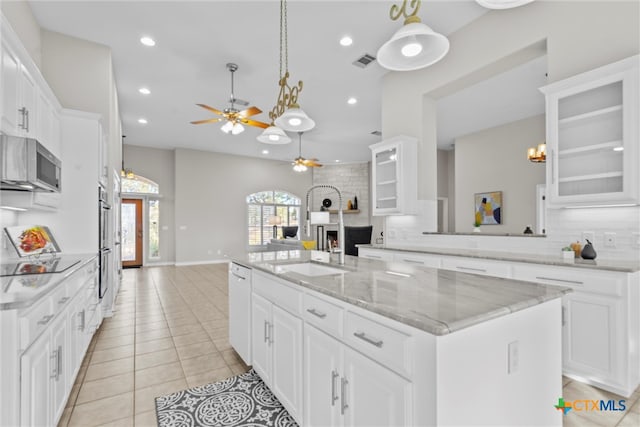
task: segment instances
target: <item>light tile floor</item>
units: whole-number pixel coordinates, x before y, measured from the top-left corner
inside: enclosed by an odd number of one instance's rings
[[[160,267],[125,270],[113,317],[105,320],[92,341],[73,389],[59,426],[156,426],[154,398],[166,394],[198,385],[214,382],[245,371],[247,368],[228,343],[227,264],[222,264],[183,267]],[[569,412],[563,419],[565,426],[640,426],[640,389],[627,401],[627,410],[623,412]],[[563,377],[563,398],[567,401],[583,399],[594,400],[623,399],[619,396]]]

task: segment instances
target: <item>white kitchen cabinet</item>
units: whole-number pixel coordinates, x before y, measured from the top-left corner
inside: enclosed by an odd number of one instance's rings
[[[51,419],[57,421],[61,418],[71,386],[70,381],[71,381],[69,369],[71,355],[76,349],[72,348],[68,338],[71,333],[67,326],[67,315],[62,315],[52,324],[50,333],[51,339],[51,351],[54,356],[50,377],[52,390],[51,401]]]
[[[569,78],[541,88],[546,97],[547,149],[547,202],[549,207],[588,206],[639,202],[640,186],[637,164],[639,160],[638,135],[639,94],[638,79],[638,55]]]
[[[411,424],[411,383],[397,374],[387,369],[309,324],[305,324],[304,349],[305,362],[304,367],[305,425],[314,426],[398,426]]]
[[[42,426],[51,425],[51,412],[53,407],[51,380],[53,366],[55,362],[55,355],[52,350],[50,336],[45,334],[35,341],[29,349],[23,353],[20,363],[20,392],[21,396],[20,425],[25,426]]]
[[[253,274],[253,293],[251,297],[252,353],[253,367],[267,385],[274,393],[293,418],[300,422],[303,414],[302,407],[303,402],[302,383],[302,327],[303,323],[300,317],[301,293],[286,285],[260,274]]]
[[[406,136],[398,136],[370,146],[372,153],[372,195],[373,215],[398,215],[415,214],[417,209],[417,139]]]
[[[229,268],[228,285],[229,307],[229,317],[234,320],[229,322],[229,342],[246,364],[251,364],[251,269],[242,266],[236,263],[230,263]]]
[[[358,256],[362,258],[366,258],[371,259],[385,261],[390,261],[394,260],[394,254],[393,252],[381,249],[369,248],[364,248],[360,247],[358,251]]]
[[[413,264],[426,267],[437,268],[441,268],[441,256],[437,255],[416,253],[408,252],[396,252],[393,257],[394,261],[404,262],[406,263]]]
[[[519,264],[513,264],[513,278],[547,284],[573,288],[573,293],[564,296],[562,300],[563,308],[562,325],[563,339],[563,374],[624,396],[630,396],[640,382],[640,375],[637,368],[640,361],[640,351],[634,342],[640,342],[640,323],[637,310],[640,300],[638,286],[638,273],[632,274],[611,272],[587,271],[581,269],[547,266],[542,270],[539,266]]]
[[[441,256],[441,268],[443,269],[466,273],[467,273],[506,278],[511,277],[511,267],[508,262],[494,261],[483,259],[478,259],[461,257]]]

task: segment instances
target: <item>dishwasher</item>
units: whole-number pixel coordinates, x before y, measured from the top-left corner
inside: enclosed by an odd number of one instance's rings
[[[252,365],[251,354],[251,269],[232,262],[229,267],[228,289],[229,305],[229,342],[234,349],[247,365]]]

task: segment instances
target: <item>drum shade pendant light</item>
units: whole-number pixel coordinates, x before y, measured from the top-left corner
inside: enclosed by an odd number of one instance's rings
[[[280,89],[277,102],[269,116],[273,121],[274,125],[286,131],[304,132],[310,130],[315,126],[315,122],[301,109],[298,103],[298,96],[303,87],[303,82],[299,80],[297,85],[291,87],[288,82],[290,76],[288,68],[288,43],[287,20],[287,4],[286,0],[281,0],[280,5],[280,76],[279,85]]]
[[[405,18],[404,25],[385,43],[381,46],[377,53],[377,61],[383,67],[395,71],[408,71],[420,69],[431,65],[442,59],[449,51],[449,41],[444,35],[437,33],[421,22],[417,14],[421,4],[421,0],[403,0],[401,7],[393,5],[390,10],[390,18],[395,21],[401,17]],[[407,8],[408,2],[414,10],[409,14]]]

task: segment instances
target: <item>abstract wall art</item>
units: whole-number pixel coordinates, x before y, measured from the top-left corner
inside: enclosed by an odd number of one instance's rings
[[[474,221],[476,224],[487,225],[493,225],[502,224],[503,206],[503,202],[502,191],[496,191],[492,192],[475,193],[475,216]]]

